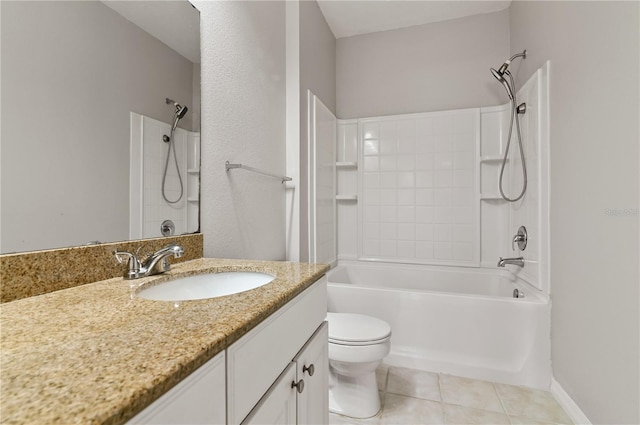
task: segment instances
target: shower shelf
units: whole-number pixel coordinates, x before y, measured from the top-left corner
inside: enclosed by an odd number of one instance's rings
[[[196,198],[190,198],[192,197],[186,199],[188,200],[186,201],[191,202],[199,202],[199,198],[195,197]]]
[[[357,195],[336,195],[336,200],[339,201],[357,201]]]
[[[199,174],[199,169],[189,169],[187,170],[188,174]]]
[[[357,168],[357,162],[336,162],[336,168]]]
[[[481,194],[480,197],[481,200],[503,200],[502,196],[499,194]]]
[[[487,156],[482,156],[480,157],[480,161],[481,163],[486,162],[499,162],[503,160],[504,156],[502,155],[485,155]],[[509,160],[508,157],[507,160]]]

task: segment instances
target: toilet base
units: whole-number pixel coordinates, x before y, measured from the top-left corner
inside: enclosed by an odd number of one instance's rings
[[[378,393],[375,371],[356,376],[347,376],[335,373],[335,371],[330,365],[329,402],[329,411],[338,414],[355,418],[363,419],[375,416],[379,411],[381,406],[379,392]]]

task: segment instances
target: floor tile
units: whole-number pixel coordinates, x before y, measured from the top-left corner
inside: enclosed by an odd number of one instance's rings
[[[387,396],[385,405],[380,422],[381,425],[407,425],[411,424],[430,425],[440,425],[444,424],[442,407],[441,403],[432,401],[403,396],[389,393]]]
[[[528,418],[523,417],[509,416],[512,425],[556,425],[551,422]]]
[[[449,425],[470,424],[491,425],[510,425],[509,419],[506,414],[456,405],[443,404],[445,424]]]
[[[441,401],[439,383],[437,374],[433,373],[398,367],[391,367],[389,373],[387,388],[387,392],[400,395],[408,396],[436,401]]]
[[[442,401],[446,403],[503,413],[504,411],[493,384],[489,382],[457,377],[444,374],[440,376],[440,385]]]
[[[495,384],[496,389],[508,415],[529,418],[533,420],[545,422],[550,422],[558,424],[572,424],[571,420],[550,393],[545,391],[523,387],[501,384]]]

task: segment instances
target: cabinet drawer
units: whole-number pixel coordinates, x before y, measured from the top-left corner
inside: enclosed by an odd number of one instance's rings
[[[248,414],[287,366],[326,317],[327,294],[326,289],[327,277],[323,277],[227,349],[227,418],[229,424],[239,424]]]

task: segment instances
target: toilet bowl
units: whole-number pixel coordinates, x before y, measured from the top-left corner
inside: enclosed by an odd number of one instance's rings
[[[367,315],[344,313],[327,313],[327,319],[329,326],[329,360],[330,372],[329,395],[329,408],[331,412],[355,418],[367,418],[376,415],[380,408],[380,400],[375,373],[376,369],[390,350],[391,327],[384,321]]]

